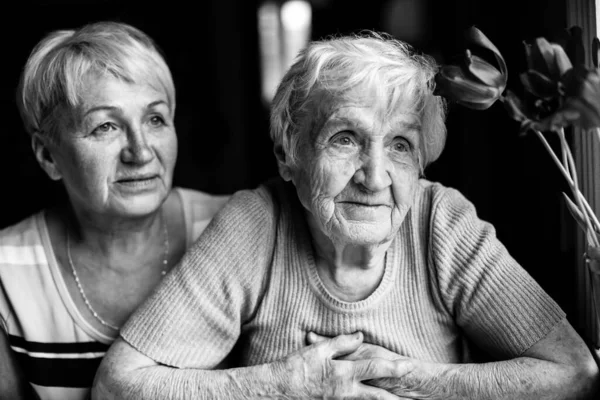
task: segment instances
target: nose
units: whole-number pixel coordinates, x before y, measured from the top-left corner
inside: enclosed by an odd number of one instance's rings
[[[149,146],[146,135],[142,128],[138,127],[132,127],[128,129],[126,146],[121,150],[121,158],[124,163],[131,164],[145,164],[151,161],[155,156],[151,147]]]
[[[383,149],[376,149],[378,150],[373,150],[363,157],[361,166],[355,173],[353,178],[355,183],[362,185],[366,189],[372,192],[378,192],[390,186],[392,181],[390,174],[391,162],[385,156]]]

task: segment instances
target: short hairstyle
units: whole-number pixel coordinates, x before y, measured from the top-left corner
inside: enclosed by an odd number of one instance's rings
[[[58,138],[59,123],[66,113],[71,113],[80,105],[82,92],[87,77],[91,74],[108,74],[129,83],[147,83],[159,90],[164,90],[167,96],[171,113],[175,112],[175,89],[171,73],[159,49],[151,38],[137,28],[124,23],[107,21],[88,24],[76,30],[57,30],[46,35],[33,49],[22,72],[17,93],[17,104],[27,132],[31,135],[35,133],[46,135],[53,140]]]
[[[300,130],[308,128],[304,125],[306,115],[314,119],[314,110],[310,110],[311,98],[317,93],[323,91],[330,93],[335,97],[343,98],[348,91],[357,87],[366,87],[376,92],[387,107],[387,113],[393,113],[407,96],[414,100],[415,111],[421,116],[421,147],[419,157],[419,164],[422,172],[427,165],[437,159],[441,153],[445,144],[446,132],[445,122],[446,104],[442,97],[434,96],[435,83],[434,78],[438,68],[436,62],[429,56],[416,54],[412,47],[385,34],[371,31],[364,31],[359,34],[354,34],[311,42],[301,51],[293,64],[284,76],[277,90],[272,103],[270,121],[270,134],[276,148],[282,148],[287,158],[293,165],[296,161]]]

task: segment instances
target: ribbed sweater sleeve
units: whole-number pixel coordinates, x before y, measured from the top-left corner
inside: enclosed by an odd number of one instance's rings
[[[255,312],[266,283],[273,244],[275,228],[275,212],[272,201],[266,190],[260,188],[255,191],[242,191],[237,193],[213,219],[203,234],[188,251],[180,262],[161,284],[156,292],[135,312],[121,332],[122,338],[142,353],[160,363],[182,368],[214,368],[227,356],[238,338],[242,324]]]
[[[548,333],[565,315],[558,305],[548,296],[536,282],[509,254],[496,237],[494,227],[478,218],[474,206],[454,188],[436,192],[433,201],[432,236],[433,258],[437,271],[441,295],[448,310],[465,333],[481,347],[498,357],[512,357],[520,355]]]

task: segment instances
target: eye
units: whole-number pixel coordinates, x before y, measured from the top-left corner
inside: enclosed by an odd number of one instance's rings
[[[343,146],[352,146],[356,143],[355,142],[353,135],[349,132],[341,132],[332,137],[331,141],[334,145]]]
[[[411,151],[412,147],[409,141],[403,138],[397,138],[393,141],[392,146],[393,150],[399,152],[407,152]]]
[[[158,115],[155,115],[151,117],[149,121],[151,125],[156,127],[165,125],[165,121],[163,117]]]
[[[107,133],[117,129],[117,128],[114,124],[110,122],[106,122],[96,127],[92,132],[92,134],[97,135],[99,135]]]

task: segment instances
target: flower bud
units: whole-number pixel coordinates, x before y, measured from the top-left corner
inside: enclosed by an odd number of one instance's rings
[[[464,57],[455,64],[444,65],[436,76],[436,94],[441,95],[466,107],[479,110],[487,109],[502,95],[507,83],[507,71],[505,62],[499,51],[483,33],[475,27],[471,27],[466,33],[466,42],[470,48],[466,49]],[[490,60],[489,55],[493,55],[494,62]]]

